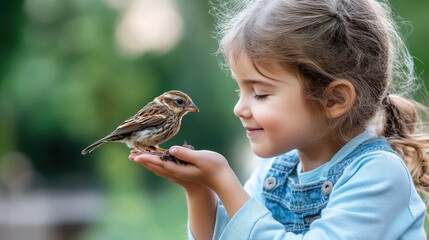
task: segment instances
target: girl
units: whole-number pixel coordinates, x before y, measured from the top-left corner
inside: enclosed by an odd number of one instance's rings
[[[224,14],[232,17],[222,24],[220,46],[240,90],[240,97],[233,111],[241,121],[254,153],[263,158],[243,188],[224,157],[215,152],[190,150],[180,147],[172,147],[169,153],[189,163],[185,165],[177,165],[148,154],[131,154],[130,159],[139,162],[156,174],[176,182],[185,188],[189,212],[189,239],[387,239],[426,239],[423,225],[426,208],[415,187],[425,195],[429,189],[428,158],[427,151],[429,143],[427,135],[418,134],[416,129],[417,115],[414,103],[396,95],[388,94],[394,83],[409,89],[414,80],[411,58],[399,36],[386,3],[368,0],[257,0],[245,2],[238,14]]]

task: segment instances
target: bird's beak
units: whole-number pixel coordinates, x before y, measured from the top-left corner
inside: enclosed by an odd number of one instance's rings
[[[186,108],[186,111],[191,112],[199,112],[199,110],[197,106],[193,103],[189,104]]]

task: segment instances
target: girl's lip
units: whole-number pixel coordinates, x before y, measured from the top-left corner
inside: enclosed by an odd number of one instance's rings
[[[262,130],[262,128],[255,128],[245,127],[246,131],[253,131]]]
[[[257,133],[258,132],[263,130],[263,128],[255,128],[245,127],[246,131],[246,135],[251,136]]]

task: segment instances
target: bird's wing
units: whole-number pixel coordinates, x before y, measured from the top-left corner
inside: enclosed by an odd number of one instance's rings
[[[114,136],[128,134],[133,132],[142,130],[149,127],[153,127],[161,124],[165,122],[169,114],[168,110],[162,106],[158,106],[151,105],[151,107],[147,106],[138,112],[137,114],[123,122],[115,131],[110,134],[110,136]]]

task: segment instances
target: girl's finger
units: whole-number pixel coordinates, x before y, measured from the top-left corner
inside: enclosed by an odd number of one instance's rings
[[[129,159],[132,161],[134,161],[135,157],[139,155],[132,153],[134,154],[130,154],[129,157]]]
[[[195,164],[198,159],[200,159],[204,157],[204,153],[202,151],[198,151],[183,147],[179,146],[174,146],[169,149],[169,153],[175,157],[179,159],[187,162],[193,164]]]
[[[135,161],[142,164],[145,163],[150,163],[156,165],[161,165],[163,162],[159,157],[154,155],[142,153],[134,158],[134,162]]]
[[[134,161],[144,165],[151,171],[156,171],[165,175],[165,176],[176,177],[183,180],[190,179],[196,174],[197,168],[193,164],[179,165],[171,161],[166,161],[162,160],[157,156],[149,154],[141,154],[133,159]]]
[[[183,180],[169,174],[170,172],[167,171],[163,168],[157,165],[156,165],[149,163],[143,163],[141,164],[156,175],[163,178],[167,179],[176,183],[182,182]]]
[[[180,166],[172,162],[163,161],[157,156],[152,155],[148,154],[142,154],[137,157],[136,157],[134,161],[139,163],[143,165],[147,168],[152,171],[156,171],[165,175],[166,176],[174,176],[176,168]]]

